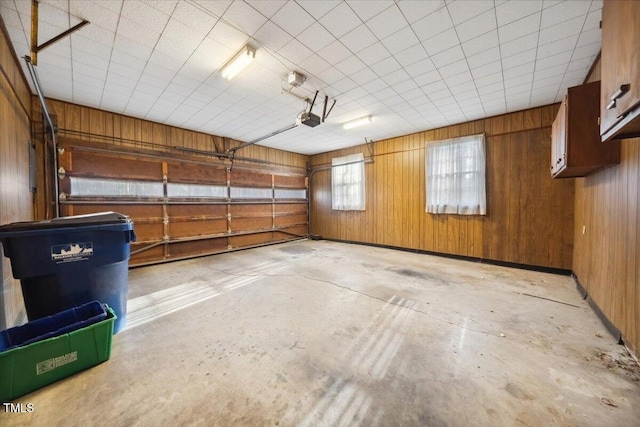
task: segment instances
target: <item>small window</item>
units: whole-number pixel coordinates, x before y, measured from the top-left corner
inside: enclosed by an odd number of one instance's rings
[[[78,177],[70,177],[70,190],[71,196],[102,197],[150,197],[159,198],[163,197],[163,182],[157,182],[128,180],[104,179]]]
[[[236,199],[273,199],[273,192],[272,188],[266,188],[244,187],[231,187],[230,192],[231,198]]]
[[[227,198],[227,186],[194,184],[172,183],[167,183],[167,196],[171,198]]]
[[[275,199],[306,199],[306,189],[282,189],[276,188],[274,192],[275,192]]]
[[[365,183],[364,160],[363,153],[356,154],[332,159],[332,210],[365,210]]]
[[[484,134],[480,134],[428,143],[426,153],[426,184],[427,202],[426,211],[430,213],[443,214],[486,215],[485,164]]]

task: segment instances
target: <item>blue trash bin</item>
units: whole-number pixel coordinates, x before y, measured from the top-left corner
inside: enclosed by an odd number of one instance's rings
[[[97,214],[63,217],[41,222],[22,222],[0,226],[0,238],[5,254],[10,260],[14,278],[20,279],[27,316],[30,321],[96,300],[105,303],[112,307],[117,317],[114,327],[115,334],[126,325],[126,306],[128,290],[128,263],[130,255],[130,242],[136,241],[132,222],[127,216],[111,211]]]

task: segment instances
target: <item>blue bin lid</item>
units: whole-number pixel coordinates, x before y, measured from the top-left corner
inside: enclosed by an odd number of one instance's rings
[[[129,217],[120,213],[110,211],[99,213],[73,216],[61,217],[49,220],[30,222],[17,222],[0,226],[0,239],[15,237],[27,234],[38,233],[49,231],[55,231],[59,229],[68,229],[79,228],[95,230],[100,229],[107,229],[117,231],[128,231],[133,229],[133,223]]]

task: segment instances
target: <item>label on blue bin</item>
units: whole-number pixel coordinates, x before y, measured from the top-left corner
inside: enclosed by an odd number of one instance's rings
[[[87,259],[93,255],[93,242],[80,242],[78,243],[71,243],[51,246],[51,259],[57,263],[65,263],[69,262],[82,261]]]

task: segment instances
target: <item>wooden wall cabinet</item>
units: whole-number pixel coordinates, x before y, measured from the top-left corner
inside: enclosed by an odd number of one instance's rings
[[[593,82],[570,88],[561,105],[552,126],[552,141],[550,173],[553,178],[560,178],[583,177],[600,169],[620,163],[620,151],[619,140],[605,144],[601,142],[599,131],[598,120],[600,112],[599,104],[601,87],[599,82]]]
[[[601,117],[600,134],[603,141],[640,136],[640,1],[616,0],[605,0],[602,9],[601,92]]]

